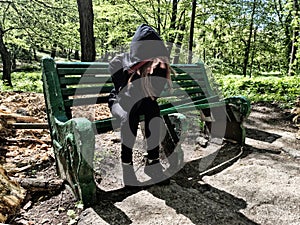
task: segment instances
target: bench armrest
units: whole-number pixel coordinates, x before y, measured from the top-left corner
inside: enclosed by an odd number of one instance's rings
[[[226,103],[227,121],[226,129],[224,137],[226,139],[235,141],[243,145],[245,144],[246,134],[246,130],[243,124],[245,120],[246,120],[250,113],[251,109],[250,101],[247,98],[243,96],[232,96],[234,97],[229,97],[224,99],[225,103]]]
[[[53,145],[56,161],[57,170],[60,176],[67,181],[76,197],[82,200],[84,204],[92,204],[95,199],[96,191],[96,185],[94,181],[93,161],[95,146],[95,136],[92,124],[87,118],[75,118],[71,119],[66,122],[62,122],[54,117],[53,127],[54,125],[55,127],[52,134],[53,140]]]
[[[240,119],[242,120],[248,117],[250,113],[251,109],[251,105],[249,100],[244,96],[233,96],[224,99],[226,104],[234,107],[238,110],[238,112],[242,118]]]

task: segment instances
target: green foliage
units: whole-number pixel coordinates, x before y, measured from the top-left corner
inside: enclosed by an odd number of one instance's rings
[[[11,76],[12,76],[12,79],[13,87],[5,86],[1,80],[0,82],[0,91],[16,91],[31,92],[35,92],[40,93],[43,91],[41,75],[41,71],[36,71],[34,72],[13,72]]]
[[[77,5],[76,1],[64,0],[62,1],[50,0],[46,2],[39,1],[17,0],[12,3],[9,1],[0,3],[0,28],[4,35],[4,40],[13,58],[21,60],[29,60],[34,59],[34,51],[46,51],[50,52],[55,45],[57,50],[63,52],[70,49],[78,50],[80,45],[78,27],[79,29]]]
[[[291,43],[293,31],[299,28],[299,11],[294,6],[292,0],[276,1],[262,1],[246,0],[230,1],[215,0],[211,1],[197,1],[193,46],[193,54],[195,58],[199,58],[206,63],[217,68],[223,74],[233,73],[242,74],[246,56],[245,52],[249,49],[249,57],[247,73],[254,75],[272,71],[279,71],[284,74],[287,72],[291,50]],[[0,30],[3,34],[3,40],[13,59],[19,62],[38,60],[38,55],[42,53],[49,55],[52,50],[56,50],[58,57],[72,56],[75,51],[80,49],[79,26],[79,19],[76,1],[66,0],[32,1],[26,0],[0,1]],[[177,1],[175,12],[173,1],[119,0],[93,0],[94,12],[94,30],[95,34],[97,58],[101,57],[101,61],[106,60],[116,51],[124,51],[132,37],[134,31],[139,24],[146,23],[156,28],[166,42],[171,40],[181,46],[180,60],[184,59],[188,52],[191,16],[191,0]],[[300,51],[298,50],[296,54],[297,59],[293,61],[293,71],[299,73]],[[14,79],[15,89],[27,89],[29,83],[22,87],[23,80]],[[252,33],[250,47],[245,44]],[[299,37],[296,36],[295,45],[299,48]],[[255,14],[251,22],[251,12],[255,7]],[[171,22],[175,15],[175,22]],[[249,26],[253,21],[253,27]]]
[[[252,32],[251,56],[255,67],[262,71],[266,71],[270,69],[278,69],[287,68],[287,57],[290,53],[287,46],[290,41],[291,28],[297,26],[298,17],[299,13],[293,8],[292,1],[283,1],[279,4],[273,1],[227,1],[215,0],[208,2],[198,1],[196,10],[194,43],[193,50],[194,54],[208,62],[214,59],[221,59],[234,69],[243,65],[245,46],[248,35]],[[1,2],[0,19],[0,27],[5,31],[4,38],[12,54],[19,59],[33,59],[34,51],[40,50],[50,52],[53,47],[60,53],[73,52],[80,49],[79,36],[79,21],[76,1],[64,0],[59,1],[51,0],[45,2],[39,1],[17,0],[12,3],[8,1]],[[191,5],[189,0],[177,1],[177,9],[173,15],[173,1],[117,0],[93,0],[94,12],[94,25],[97,55],[102,56],[114,50],[118,46],[122,46],[129,42],[135,29],[138,24],[147,23],[155,27],[161,34],[164,40],[169,41],[175,37],[175,41],[184,46],[188,46],[189,36]],[[258,30],[250,30],[250,15],[255,3],[256,5],[256,13],[254,19],[254,27]],[[175,27],[171,22],[171,18],[175,15]],[[183,38],[178,40],[180,34]]]
[[[264,101],[271,102],[277,102],[284,103],[286,106],[291,107],[296,98],[300,93],[300,76],[287,76],[283,77],[273,76],[259,76],[251,78],[246,78],[242,76],[238,75],[232,75],[222,76],[218,75],[216,79],[225,98],[226,97],[237,95],[243,95],[249,98],[251,101],[256,102]]]

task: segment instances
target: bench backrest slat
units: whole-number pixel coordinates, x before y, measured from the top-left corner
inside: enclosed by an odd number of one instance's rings
[[[57,68],[59,76],[69,75],[70,74],[74,75],[91,74],[109,74],[108,68]]]
[[[106,95],[104,96],[86,97],[72,99],[68,99],[64,101],[65,107],[68,108],[72,107],[73,106],[92,105],[95,104],[100,104],[107,103],[108,101],[108,95]]]
[[[109,75],[94,75],[92,76],[72,76],[64,77],[60,78],[60,81],[61,85],[69,85],[86,84],[92,84],[99,83],[99,84],[103,83],[111,82],[111,76]]]
[[[96,86],[87,86],[66,88],[62,88],[62,95],[65,96],[85,95],[92,94],[104,93],[108,93],[112,90],[113,86],[113,85],[104,86],[98,85],[94,85]]]

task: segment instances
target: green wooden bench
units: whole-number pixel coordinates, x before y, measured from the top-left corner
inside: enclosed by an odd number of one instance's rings
[[[113,129],[112,122],[115,119],[110,117],[99,120],[91,121],[84,117],[78,118],[72,118],[72,107],[82,105],[107,104],[108,96],[113,86],[108,69],[108,63],[100,62],[56,62],[51,58],[43,58],[42,63],[42,75],[45,99],[48,119],[56,162],[57,171],[60,177],[66,180],[72,189],[76,197],[85,204],[92,204],[95,199],[97,186],[94,180],[94,174],[93,165],[95,146],[95,134],[107,132]],[[195,64],[177,64],[171,66],[177,73],[172,78],[174,85],[172,93],[168,92],[164,92],[160,102],[161,115],[165,122],[169,139],[172,140],[174,148],[179,141],[178,132],[175,131],[175,126],[169,116],[179,112],[182,116],[196,110],[199,112],[199,117],[205,124],[208,132],[211,137],[222,137],[236,141],[242,145],[245,141],[245,130],[243,126],[243,122],[250,112],[250,102],[244,97],[240,96],[236,96],[225,99],[220,99],[218,95],[214,94],[208,79],[205,68],[203,63]]]

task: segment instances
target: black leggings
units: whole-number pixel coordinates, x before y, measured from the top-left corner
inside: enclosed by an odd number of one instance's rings
[[[145,132],[147,148],[148,158],[151,159],[155,159],[159,158],[159,146],[160,138],[161,120],[159,108],[158,103],[150,98],[144,98],[135,104],[132,108],[129,113],[122,108],[118,102],[116,102],[112,105],[111,110],[112,115],[117,119],[116,123],[120,123],[121,135],[121,156],[122,162],[127,163],[132,163],[132,150],[136,139],[140,115],[144,115],[145,127]]]

